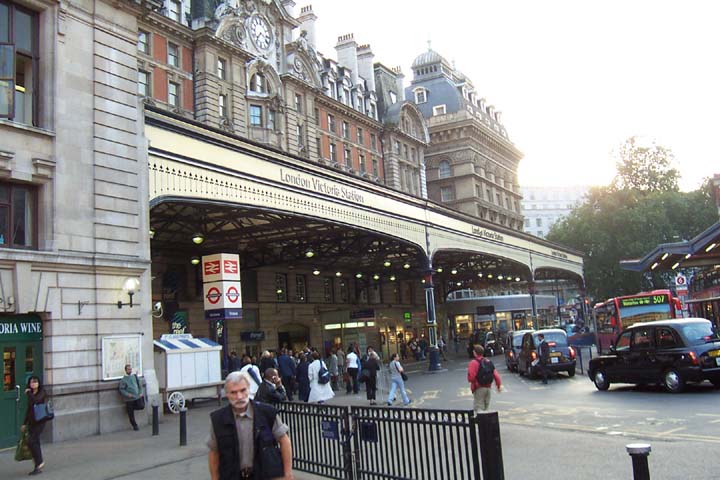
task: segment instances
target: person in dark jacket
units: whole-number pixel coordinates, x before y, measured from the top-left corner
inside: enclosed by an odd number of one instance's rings
[[[288,401],[293,401],[294,383],[297,365],[294,360],[287,350],[283,349],[281,354],[278,359],[278,366],[279,374],[288,397]]]
[[[241,360],[238,356],[237,352],[233,350],[230,354],[230,356],[228,368],[229,372],[238,371],[242,368],[242,365]]]
[[[264,376],[265,371],[270,368],[276,368],[277,366],[274,358],[272,353],[268,349],[262,353],[259,366],[260,374]]]
[[[225,391],[228,401],[228,405],[211,413],[211,429],[207,444],[209,449],[208,466],[212,480],[238,480],[243,479],[264,480],[272,478],[293,479],[292,464],[292,446],[288,433],[288,427],[281,420],[273,406],[250,400],[249,396],[251,379],[248,374],[241,372],[232,372],[225,379]],[[275,453],[278,446],[279,452]]]
[[[543,384],[548,384],[548,371],[547,364],[549,361],[550,347],[543,334],[538,334],[537,339],[539,343],[538,348],[539,357],[539,361],[538,365],[540,373],[543,378]]]
[[[43,460],[42,452],[39,437],[44,428],[46,421],[36,421],[34,413],[34,406],[38,404],[46,403],[48,398],[46,393],[42,386],[38,376],[33,375],[29,378],[25,392],[28,398],[26,414],[21,429],[24,432],[27,428],[29,432],[27,444],[31,452],[34,463],[34,470],[29,473],[29,475],[36,475],[42,473],[45,464]]]
[[[296,372],[296,380],[298,387],[298,391],[299,399],[305,402],[308,402],[310,391],[310,384],[308,372],[309,368],[309,363],[305,354],[301,352],[300,357],[300,362],[297,367]]]
[[[268,368],[265,372],[262,383],[256,392],[254,400],[260,402],[271,404],[275,404],[287,401],[287,394],[276,369],[272,368]]]
[[[368,347],[363,369],[367,370],[366,387],[366,392],[367,400],[369,400],[371,405],[376,405],[377,380],[377,376],[380,366],[379,358],[376,352],[370,347]]]

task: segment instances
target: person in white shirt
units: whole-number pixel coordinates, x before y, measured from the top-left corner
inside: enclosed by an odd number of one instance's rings
[[[252,381],[250,382],[249,389],[250,390],[249,397],[252,401],[253,400],[258,389],[262,382],[260,372],[258,367],[252,364],[250,356],[246,355],[243,358],[243,366],[240,370],[240,372],[244,372],[250,377]]]
[[[327,368],[327,367],[321,359],[319,352],[315,351],[312,354],[312,362],[308,368],[308,376],[310,383],[310,394],[308,399],[308,403],[322,403],[334,397],[334,393],[329,382],[325,383],[326,384],[319,383],[319,374],[321,366]]]
[[[358,356],[353,347],[349,346],[345,361],[347,372],[350,379],[346,386],[346,394],[354,393],[357,394],[359,391],[358,374],[360,366],[360,361]]]

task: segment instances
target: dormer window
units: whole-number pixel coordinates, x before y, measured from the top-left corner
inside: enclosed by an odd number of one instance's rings
[[[433,116],[445,115],[446,113],[446,106],[447,105],[443,104],[442,105],[438,105],[433,107]]]
[[[417,104],[426,103],[427,101],[427,91],[423,88],[419,88],[414,91],[415,97],[415,103]]]
[[[391,104],[395,104],[397,101],[397,96],[395,92],[391,91],[389,92],[390,102]]]

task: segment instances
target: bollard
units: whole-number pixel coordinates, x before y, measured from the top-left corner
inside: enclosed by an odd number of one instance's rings
[[[651,445],[649,444],[635,443],[637,444],[630,444],[626,445],[626,450],[632,459],[633,469],[633,480],[650,480],[648,461],[648,457],[651,450]]]
[[[187,435],[186,416],[187,408],[180,408],[180,446],[187,446]]]
[[[490,413],[482,413],[476,416],[475,420],[478,429],[482,470],[482,480],[504,480],[504,470],[498,412],[492,412]]]
[[[159,406],[157,405],[153,405],[152,408],[152,435],[154,436],[158,436],[159,434]]]

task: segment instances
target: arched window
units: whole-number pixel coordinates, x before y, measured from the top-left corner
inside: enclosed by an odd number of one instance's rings
[[[251,78],[250,85],[250,91],[257,93],[269,93],[268,85],[267,80],[263,74],[259,73],[255,73]]]
[[[439,167],[439,178],[447,178],[451,176],[452,176],[452,171],[451,166],[449,162],[445,160],[444,160],[440,162]]]

